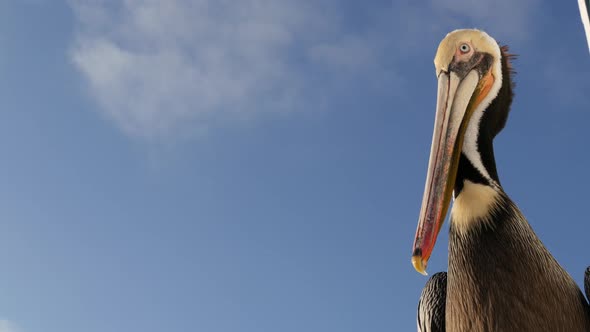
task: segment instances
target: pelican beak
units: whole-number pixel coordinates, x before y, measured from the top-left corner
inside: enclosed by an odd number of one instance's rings
[[[480,77],[477,68],[462,74],[441,70],[438,75],[438,91],[434,130],[424,194],[413,249],[412,264],[419,273],[426,275],[426,267],[436,241],[439,232],[447,213],[455,183],[459,161],[466,129],[474,110],[487,94],[494,82],[494,77],[489,70]]]

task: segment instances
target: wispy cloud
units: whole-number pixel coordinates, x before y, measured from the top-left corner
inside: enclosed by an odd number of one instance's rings
[[[206,128],[210,122],[228,115],[246,116],[261,111],[293,110],[304,91],[307,83],[300,70],[307,66],[333,66],[327,73],[336,75],[342,67],[359,70],[374,62],[376,50],[364,40],[337,23],[330,11],[325,11],[313,2],[289,0],[277,1],[254,0],[230,1],[205,0],[197,1],[144,1],[128,0],[117,6],[111,3],[76,1],[71,2],[77,21],[77,36],[70,53],[75,65],[88,81],[90,92],[107,115],[128,134],[141,137],[165,136],[183,129]]]
[[[14,323],[8,320],[0,320],[0,332],[22,332],[22,330],[17,327]]]
[[[337,85],[348,80],[357,82],[360,75],[369,82],[377,77],[390,77],[388,84],[396,80],[395,60],[415,52],[432,51],[435,44],[449,29],[483,21],[483,28],[492,28],[501,35],[508,35],[512,38],[526,38],[528,11],[537,0],[524,0],[515,4],[509,0],[475,4],[467,0],[433,1],[429,4],[410,2],[369,8],[361,24],[355,12],[338,7],[337,3],[306,0],[203,0],[186,2],[178,0],[156,1],[127,0],[119,3],[71,0],[71,4],[77,22],[75,38],[70,53],[72,62],[88,82],[88,90],[106,116],[129,135],[148,139],[202,132],[215,122],[228,117],[249,117],[260,112],[297,110],[310,107],[304,101],[317,89],[329,90],[329,84]],[[317,74],[312,78],[308,73],[321,73],[321,79]]]

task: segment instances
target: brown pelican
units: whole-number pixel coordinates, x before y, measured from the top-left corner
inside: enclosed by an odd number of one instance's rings
[[[434,60],[438,84],[437,106],[432,144],[425,188],[413,250],[412,262],[417,272],[424,273],[453,194],[454,199],[450,217],[448,273],[436,274],[429,280],[422,293],[418,311],[418,331],[590,331],[590,318],[588,304],[581,291],[569,274],[563,269],[538,238],[518,208],[503,190],[497,173],[493,149],[493,138],[504,128],[513,96],[511,57],[490,35],[478,30],[457,30],[450,33],[441,41]],[[587,273],[586,286],[590,283]]]

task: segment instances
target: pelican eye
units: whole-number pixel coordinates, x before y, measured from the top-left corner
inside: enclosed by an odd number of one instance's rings
[[[470,50],[470,46],[468,44],[464,43],[459,46],[459,48],[460,52],[464,54],[469,52]]]

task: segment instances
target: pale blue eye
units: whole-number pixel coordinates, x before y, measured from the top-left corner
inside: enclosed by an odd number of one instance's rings
[[[470,51],[470,47],[469,45],[464,43],[460,45],[459,50],[463,53],[468,53]]]

